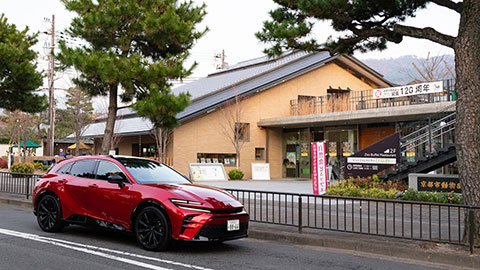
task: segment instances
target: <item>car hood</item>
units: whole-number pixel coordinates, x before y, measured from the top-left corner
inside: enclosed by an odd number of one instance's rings
[[[150,184],[149,186],[157,187],[169,192],[171,195],[171,199],[179,199],[195,201],[203,203],[205,207],[220,209],[227,208],[232,208],[243,207],[243,205],[238,201],[232,195],[226,191],[215,187],[205,185],[195,184],[162,184],[158,185],[154,184]]]

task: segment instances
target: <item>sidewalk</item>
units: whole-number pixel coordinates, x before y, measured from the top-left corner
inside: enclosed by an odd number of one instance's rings
[[[476,249],[474,255],[470,255],[467,247],[418,241],[414,241],[376,236],[311,229],[303,229],[301,233],[294,227],[251,222],[249,229],[249,237],[255,239],[271,241],[289,244],[323,247],[323,248],[345,250],[359,254],[367,254],[367,256],[375,256],[380,255],[402,259],[415,260],[450,265],[453,267],[469,267],[475,269],[480,269],[480,250]],[[266,181],[251,181],[245,181],[211,182],[203,182],[201,183],[224,188],[258,190],[300,193],[311,193],[311,183],[307,181],[284,180]],[[27,208],[31,208],[31,200],[27,200],[24,196],[0,193],[0,204],[8,204]]]

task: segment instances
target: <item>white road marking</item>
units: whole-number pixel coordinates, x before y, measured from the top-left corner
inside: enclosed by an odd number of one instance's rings
[[[116,254],[154,261],[193,269],[204,270],[214,270],[212,269],[173,261],[140,255],[132,253],[121,251],[89,245],[58,239],[40,236],[38,235],[3,229],[0,228],[0,233],[3,234],[22,238],[26,239],[50,244],[74,250],[95,255],[106,258],[119,261],[130,264],[150,269],[159,270],[168,270],[168,268],[163,268],[158,266],[137,261],[101,252],[102,251],[108,252]]]

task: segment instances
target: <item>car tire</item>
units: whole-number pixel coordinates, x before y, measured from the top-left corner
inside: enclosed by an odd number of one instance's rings
[[[158,251],[167,249],[170,243],[171,239],[171,227],[169,222],[165,214],[161,210],[156,207],[149,206],[144,208],[140,211],[136,217],[134,224],[135,235],[138,242],[144,249],[152,251]]]
[[[37,211],[37,220],[38,224],[43,231],[50,232],[58,232],[62,230],[63,226],[61,205],[58,199],[51,195],[43,196],[37,206],[36,213]]]

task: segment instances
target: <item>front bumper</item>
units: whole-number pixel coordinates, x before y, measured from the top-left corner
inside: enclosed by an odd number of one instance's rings
[[[248,236],[248,228],[249,216],[244,210],[240,213],[230,214],[212,214],[208,213],[196,215],[185,215],[180,231],[178,235],[178,239],[185,240],[198,240],[219,241],[223,241],[243,238]],[[227,231],[227,224],[228,220],[235,220],[239,219],[239,230]]]

